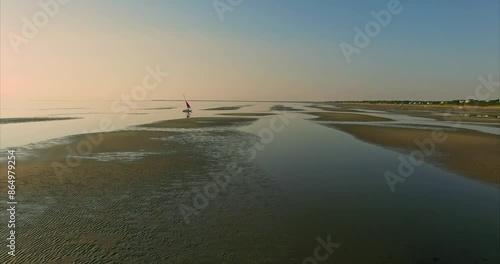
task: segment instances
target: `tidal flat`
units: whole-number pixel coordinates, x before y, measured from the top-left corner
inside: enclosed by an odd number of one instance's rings
[[[379,117],[367,114],[349,113],[342,113],[322,112],[308,112],[307,114],[313,115],[318,117],[312,119],[312,120],[317,121],[336,121],[359,122],[364,122],[385,121],[391,121],[393,120],[389,118]]]
[[[205,109],[203,110],[216,111],[224,111],[239,110],[240,108],[248,106],[249,105],[244,105],[242,106],[231,106],[217,107]]]
[[[79,117],[27,117],[25,118],[0,118],[0,124],[6,124],[21,123],[38,122],[57,121],[79,119]]]
[[[196,109],[190,118],[182,118],[179,109],[155,111],[139,117],[128,126],[108,132],[79,134],[53,139],[49,142],[16,148],[19,156],[16,166],[19,214],[18,252],[15,258],[0,257],[2,263],[298,263],[312,256],[320,241],[329,241],[336,246],[326,262],[341,263],[431,263],[437,260],[444,263],[496,263],[500,257],[497,251],[499,238],[498,168],[493,165],[499,154],[494,148],[498,135],[479,132],[484,126],[459,129],[440,121],[419,121],[408,116],[365,111],[343,113],[328,110],[329,120],[319,122],[306,112],[275,112],[271,115],[252,115],[265,112],[276,103],[263,103],[240,116],[223,116],[225,110],[207,113]],[[438,128],[448,135],[448,142],[436,144],[436,151],[391,191],[383,175],[388,171],[397,173],[401,155],[407,160],[414,141],[429,138]],[[7,174],[3,162],[0,173]],[[203,108],[216,107],[207,103]],[[294,108],[298,104],[283,105]],[[7,184],[4,176],[0,184]],[[3,224],[0,231],[8,231]],[[6,218],[5,210],[0,216]]]
[[[269,108],[271,109],[269,110],[274,111],[279,111],[283,112],[292,111],[303,111],[303,109],[300,109],[293,107],[281,105],[275,105]]]
[[[406,105],[384,104],[352,103],[342,103],[338,104],[335,104],[339,109],[343,109],[348,111],[369,110],[383,111],[390,113],[402,114],[415,117],[423,118],[427,118],[440,121],[444,121],[456,123],[468,122],[475,123],[486,123],[496,125],[500,125],[500,107],[493,106],[489,107],[471,106],[441,105]]]
[[[258,119],[252,118],[241,118],[219,117],[203,117],[199,118],[195,117],[194,118],[190,118],[171,120],[161,121],[143,125],[140,127],[159,128],[199,128],[214,127],[223,126],[234,125],[256,121]]]
[[[360,125],[353,125],[335,124],[334,127],[350,134],[364,141],[397,150],[404,150],[409,153],[412,151],[421,151],[423,160],[427,159],[427,162],[446,167],[450,170],[458,172],[468,176],[482,181],[500,186],[500,137],[494,135],[460,129],[455,131],[445,130],[444,127],[435,127],[432,129],[424,129],[380,126]]]
[[[79,262],[96,263],[100,262],[131,263],[233,263],[273,261],[278,262],[287,254],[286,248],[277,248],[272,245],[284,244],[286,232],[272,232],[280,228],[284,219],[278,219],[275,208],[279,191],[260,169],[247,161],[249,152],[256,140],[255,136],[238,131],[234,127],[256,120],[235,118],[194,118],[190,119],[160,122],[146,126],[160,128],[198,128],[189,132],[134,130],[72,136],[68,138],[70,142],[37,151],[37,159],[24,159],[16,172],[24,177],[18,179],[17,186],[22,192],[19,203],[20,218],[23,232],[19,232],[17,240],[19,247],[15,258],[0,257],[3,263],[68,263]],[[73,153],[82,142],[97,142],[88,154],[79,156]],[[216,186],[218,191],[211,190],[207,198],[204,190],[206,186]],[[197,195],[206,199],[206,204],[197,204]],[[203,130],[215,126],[228,128],[223,130]],[[130,160],[131,153],[144,154]],[[103,156],[109,157],[104,161],[97,158]],[[3,166],[0,171],[7,174]],[[0,182],[5,185],[5,177]]]
[[[254,113],[222,113],[218,115],[231,116],[240,116],[244,117],[245,116],[250,117],[261,116],[265,116],[276,115],[276,113],[263,113],[258,112]]]

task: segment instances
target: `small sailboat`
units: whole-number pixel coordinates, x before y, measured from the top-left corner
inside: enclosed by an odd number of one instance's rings
[[[186,113],[190,113],[192,112],[191,107],[187,101],[185,95],[183,94],[185,100],[186,106],[187,108],[182,111]]]

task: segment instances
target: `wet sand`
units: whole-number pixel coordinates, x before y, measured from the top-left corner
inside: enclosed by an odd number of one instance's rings
[[[476,179],[499,186],[500,182],[500,163],[498,159],[500,155],[500,136],[465,130],[447,131],[436,128],[432,130],[426,129],[387,127],[363,125],[346,125],[336,124],[334,127],[350,134],[366,142],[397,150],[406,150],[406,152],[420,149],[415,140],[421,141],[428,139],[432,139],[432,131],[444,131],[447,138],[443,143],[439,143],[435,142],[435,152],[430,156],[425,159],[439,166],[443,166],[447,169],[470,177]]]
[[[18,220],[20,227],[16,242],[19,246],[13,259],[4,254],[0,255],[1,263],[109,263],[191,263],[211,263],[278,262],[286,256],[288,249],[274,247],[285,243],[286,232],[275,232],[285,221],[276,218],[274,204],[278,192],[274,189],[272,181],[254,165],[246,162],[251,148],[257,140],[255,136],[238,131],[232,127],[246,124],[256,119],[240,118],[192,118],[194,119],[164,121],[143,127],[167,127],[200,128],[189,131],[120,131],[104,133],[101,141],[99,134],[80,135],[69,137],[69,143],[38,150],[35,157],[17,160]],[[229,184],[221,188],[220,193],[209,200],[206,208],[197,210],[193,200],[198,191],[215,182],[215,177]],[[84,155],[73,153],[67,149],[76,150],[90,138],[99,143],[92,147],[91,152]],[[190,223],[181,212],[181,205],[195,209],[195,213],[189,214]],[[60,174],[55,174],[53,161],[67,168]],[[227,125],[225,130],[208,131],[201,128]],[[235,164],[242,172],[227,168],[227,164]],[[0,172],[6,176],[6,167],[2,166]],[[0,177],[0,184],[5,184],[6,177]],[[1,225],[0,231],[6,232],[6,225]],[[108,157],[104,162],[98,157]]]
[[[233,116],[264,116],[277,115],[274,113],[222,113],[218,115]]]
[[[500,108],[493,106],[489,107],[469,106],[440,105],[407,105],[385,104],[342,103],[340,104],[334,104],[342,109],[349,110],[364,109],[382,111],[418,117],[428,118],[440,121],[461,122],[470,122],[485,123],[500,124]]]
[[[380,117],[373,116],[364,114],[346,113],[340,113],[320,112],[309,112],[306,114],[314,115],[318,117],[310,120],[319,121],[350,121],[363,122],[384,121],[392,121],[392,119]]]
[[[275,105],[269,108],[271,109],[269,110],[274,111],[280,111],[284,112],[289,111],[303,111],[303,109],[293,108],[294,107],[289,107],[282,105]]]
[[[32,117],[28,118],[0,118],[0,124],[8,124],[17,123],[36,122],[57,121],[64,120],[81,119],[78,117]]]
[[[154,107],[152,108],[140,108],[136,110],[166,110],[173,109],[176,107]]]
[[[409,116],[420,117],[429,118],[440,121],[447,121],[455,123],[467,122],[476,123],[489,123],[489,125],[500,125],[500,119],[496,118],[488,117],[474,117],[468,116],[454,115],[446,116],[440,115],[436,115],[432,113],[410,113]]]
[[[240,124],[240,126],[242,122],[252,122],[258,120],[255,118],[250,118],[216,117],[199,117],[195,118],[188,118],[173,120],[169,120],[157,122],[154,123],[141,125],[140,127],[159,128],[198,128],[211,127],[233,125]]]
[[[331,112],[360,112],[360,110],[352,109],[348,109],[340,107],[335,107],[337,108],[332,107],[318,106],[314,105],[309,107],[314,108],[316,108],[324,111]]]
[[[230,110],[239,110],[240,108],[248,106],[249,105],[244,105],[242,106],[232,106],[220,107],[204,109],[203,110],[217,111]]]

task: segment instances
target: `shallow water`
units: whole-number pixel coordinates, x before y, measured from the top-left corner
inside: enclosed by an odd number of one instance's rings
[[[489,126],[492,124],[484,123],[461,122],[445,121],[440,121],[429,118],[417,117],[410,116],[402,114],[389,113],[381,111],[372,110],[368,110],[356,109],[364,112],[367,114],[374,116],[392,119],[392,121],[368,122],[353,122],[345,121],[333,122],[331,123],[346,124],[378,125],[387,126],[414,126],[443,127],[453,129],[466,129],[491,134],[500,135],[500,127],[496,126]]]
[[[110,131],[123,129],[131,126],[163,120],[185,118],[186,114],[181,111],[185,108],[183,101],[139,101],[135,107],[112,109],[113,101],[26,101],[14,102],[14,101],[3,102],[0,111],[0,118],[27,117],[77,117],[81,119],[42,122],[20,123],[0,125],[0,149],[20,146],[70,135],[87,133],[98,130]],[[226,112],[268,111],[273,103],[245,102],[225,102],[193,101],[189,104],[193,107],[193,117],[212,116]],[[233,111],[208,111],[203,109],[222,106],[239,106],[246,105],[240,109]],[[111,129],[107,129],[108,125],[102,128],[100,122],[110,122]]]
[[[307,253],[307,249],[317,236],[324,237],[332,234],[332,239],[342,245],[336,254],[337,260],[349,263],[376,260],[382,263],[430,263],[439,260],[445,263],[472,263],[476,262],[495,263],[499,258],[499,189],[426,164],[416,168],[414,173],[403,183],[396,185],[396,191],[392,193],[383,175],[386,170],[396,172],[399,164],[398,153],[362,142],[343,132],[303,119],[305,116],[297,115],[283,131],[275,134],[273,141],[257,154],[257,163],[270,175],[276,178],[285,193],[287,202],[282,212],[296,228],[289,241],[296,258]],[[258,134],[260,129],[268,127],[271,117],[266,117],[242,130]]]

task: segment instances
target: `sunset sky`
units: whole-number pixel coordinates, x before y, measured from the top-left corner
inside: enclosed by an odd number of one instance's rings
[[[52,2],[56,0],[1,0],[1,99],[58,99],[112,100],[130,92],[134,86],[141,84],[148,65],[154,68],[157,64],[171,75],[158,88],[150,92],[147,99],[181,99],[184,92],[190,99],[253,100],[304,100],[433,99],[438,100],[464,98],[474,94],[475,87],[479,85],[478,77],[492,73],[494,81],[499,79],[500,65],[499,0],[464,1],[401,0],[402,13],[393,14],[389,24],[373,37],[370,44],[352,57],[352,63],[347,62],[339,46],[343,42],[353,45],[356,27],[363,29],[367,23],[374,20],[369,11],[387,9],[388,0],[366,1],[339,0],[335,1],[259,1],[243,0],[241,4],[224,13],[222,22],[212,1],[112,0],[66,0],[67,4],[58,4],[59,9],[37,33],[19,46],[17,54],[11,40],[14,35],[23,36],[24,17],[33,22],[33,15],[44,10],[39,3]],[[494,97],[499,97],[498,88]]]

